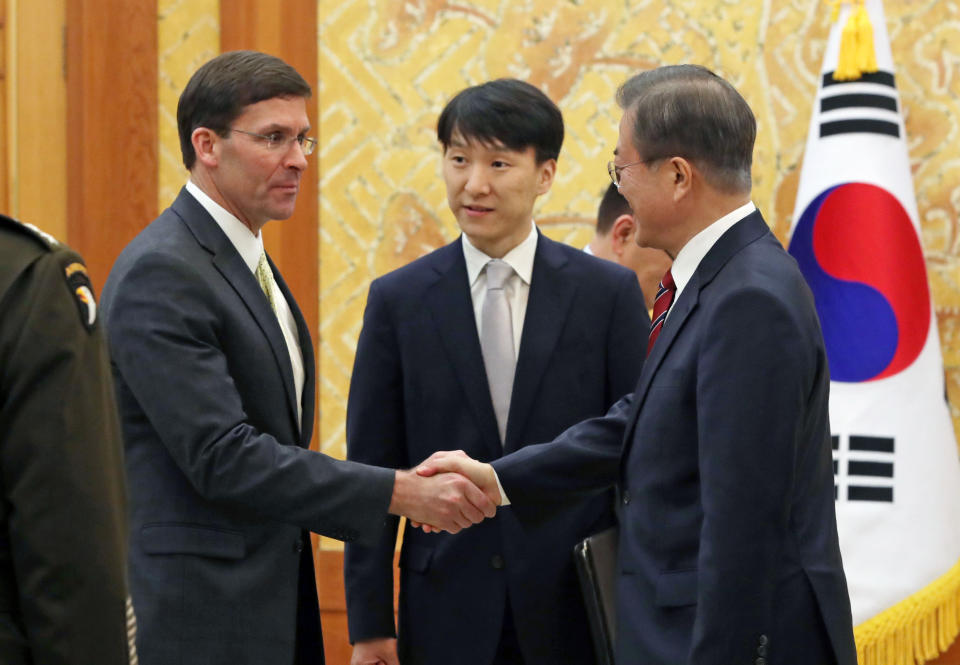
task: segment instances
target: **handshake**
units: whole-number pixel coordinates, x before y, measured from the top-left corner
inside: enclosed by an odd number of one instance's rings
[[[501,504],[501,494],[494,471],[490,465],[474,460],[461,451],[442,451],[433,454],[413,470],[400,470],[396,472],[393,493],[389,509],[390,514],[406,516],[413,526],[421,528],[426,532],[446,531],[454,533],[495,515],[497,506]]]

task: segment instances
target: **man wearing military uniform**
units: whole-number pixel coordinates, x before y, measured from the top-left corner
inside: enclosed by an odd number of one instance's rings
[[[121,439],[106,348],[86,267],[77,254],[36,229],[0,215],[0,663],[7,665],[126,665],[137,660],[130,647],[134,624],[126,587],[125,494]]]

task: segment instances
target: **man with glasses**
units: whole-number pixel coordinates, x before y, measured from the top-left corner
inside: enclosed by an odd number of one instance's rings
[[[216,57],[196,71],[178,101],[178,125],[183,159],[191,178],[172,205],[132,241],[116,262],[104,288],[102,308],[106,323],[125,443],[130,503],[130,585],[140,627],[138,645],[141,665],[242,665],[323,663],[323,654],[309,530],[346,541],[375,541],[388,514],[440,513],[445,528],[453,531],[494,512],[488,499],[467,481],[425,487],[413,473],[362,466],[308,450],[314,420],[315,384],[312,344],[307,326],[277,267],[264,252],[261,230],[268,221],[292,216],[300,182],[314,145],[305,106],[311,87],[285,62],[260,52],[238,51]]]

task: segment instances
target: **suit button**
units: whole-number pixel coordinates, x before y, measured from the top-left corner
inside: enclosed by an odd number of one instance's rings
[[[767,656],[767,648],[762,645],[757,648],[757,652],[758,656],[763,657]]]
[[[491,567],[496,570],[500,570],[504,568],[505,563],[503,558],[500,554],[496,554],[491,557],[490,562]]]
[[[298,539],[294,544],[294,551],[297,553],[301,553],[303,549],[303,543],[302,539]]]
[[[630,496],[629,491],[624,490],[622,494],[622,501],[623,505],[628,505],[630,502]]]
[[[766,665],[767,662],[765,658],[761,657],[758,657],[755,661],[755,665]]]
[[[762,646],[764,646],[768,645],[769,641],[768,637],[764,634],[759,635],[758,643]]]

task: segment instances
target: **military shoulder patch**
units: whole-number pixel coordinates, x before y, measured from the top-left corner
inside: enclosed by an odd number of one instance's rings
[[[65,267],[65,274],[67,283],[76,300],[81,320],[87,331],[92,330],[97,320],[97,304],[94,297],[91,282],[85,266],[79,262],[72,262]]]

